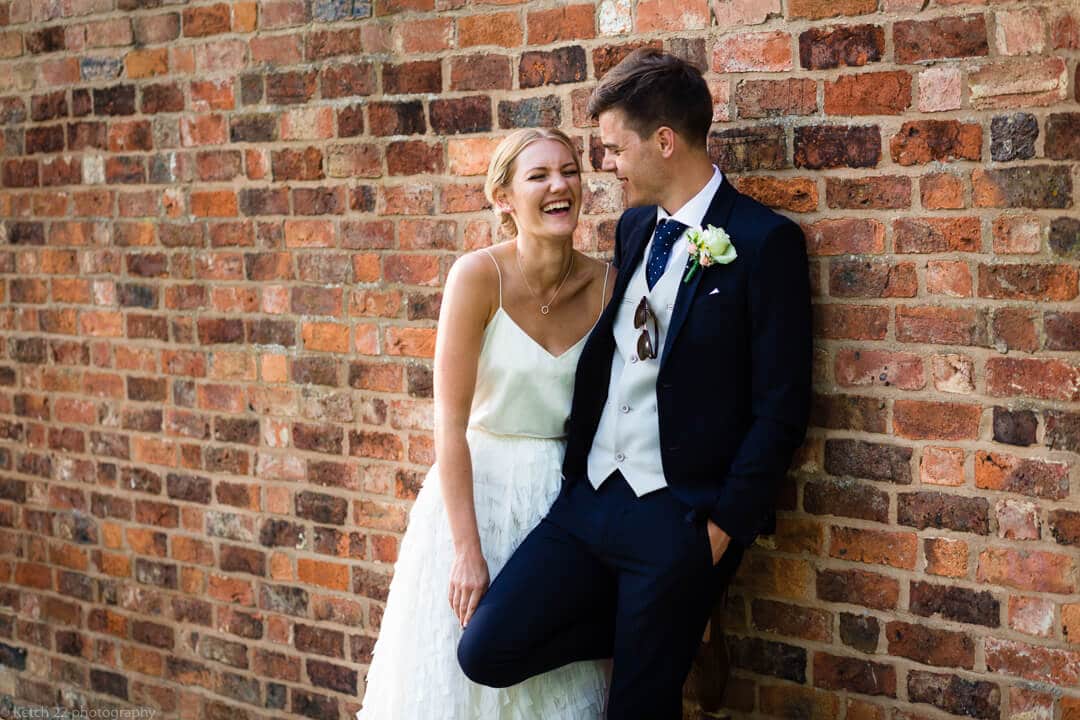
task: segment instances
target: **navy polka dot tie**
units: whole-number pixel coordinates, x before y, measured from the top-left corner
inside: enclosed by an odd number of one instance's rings
[[[657,227],[654,235],[646,269],[646,280],[650,291],[662,275],[667,264],[674,242],[688,226],[672,219],[667,219],[660,222]]]

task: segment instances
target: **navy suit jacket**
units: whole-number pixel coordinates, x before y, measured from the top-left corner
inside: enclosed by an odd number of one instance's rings
[[[701,224],[725,228],[739,256],[731,263],[699,269],[688,283],[681,281],[661,355],[656,388],[663,470],[671,492],[695,510],[699,518],[708,516],[744,548],[760,533],[775,530],[775,492],[805,434],[810,404],[812,346],[809,277],[804,238],[798,226],[733,188],[725,177]],[[563,472],[567,482],[583,481],[587,474],[587,459],[607,396],[615,343],[612,329],[616,311],[654,229],[658,210],[654,205],[627,210],[617,224],[614,259],[618,274],[613,297],[586,343],[578,365]]]

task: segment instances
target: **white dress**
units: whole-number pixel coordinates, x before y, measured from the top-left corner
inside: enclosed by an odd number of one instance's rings
[[[413,506],[401,546],[369,672],[359,720],[594,720],[601,717],[606,689],[605,675],[600,662],[576,662],[502,690],[474,684],[463,675],[455,655],[462,630],[446,599],[454,552],[436,464],[431,468]],[[560,490],[565,421],[570,412],[575,368],[586,338],[556,357],[528,336],[502,308],[500,276],[500,306],[485,329],[467,435],[472,462],[475,506],[483,555],[493,579],[526,535],[545,515]]]

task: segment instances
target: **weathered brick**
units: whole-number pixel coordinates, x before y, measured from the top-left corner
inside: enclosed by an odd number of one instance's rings
[[[906,343],[950,344],[959,345],[985,345],[987,341],[986,312],[981,309],[951,308],[932,306],[897,307],[896,314],[896,336],[898,341]]]
[[[885,43],[884,29],[880,26],[868,25],[856,25],[828,28],[812,28],[799,35],[799,50],[800,62],[803,68],[813,70],[822,70],[845,66],[854,67],[880,61],[884,55]]]
[[[546,85],[579,82],[586,79],[586,58],[584,49],[579,46],[571,46],[550,51],[527,51],[523,53],[519,62],[519,84],[522,89]]]
[[[866,653],[874,653],[878,647],[880,631],[880,624],[876,617],[860,615],[843,612],[839,615],[839,631],[841,640],[843,644]]]
[[[710,157],[724,172],[733,173],[756,170],[771,169],[780,169],[788,166],[786,155],[787,142],[783,129],[777,126],[760,126],[710,132],[708,143]]]
[[[943,528],[983,535],[989,534],[989,502],[984,498],[974,498],[934,492],[917,492],[913,493],[902,493],[897,496],[897,520],[899,524],[924,529],[928,527]]]
[[[1018,446],[1027,446],[1035,444],[1038,422],[1036,414],[1030,410],[1012,410],[1002,407],[995,407],[993,413],[993,441]]]
[[[893,115],[900,114],[911,105],[912,97],[912,79],[910,73],[899,71],[840,76],[837,80],[824,82],[824,109],[826,114],[848,116],[871,115]]]
[[[384,64],[382,68],[383,92],[390,95],[420,93],[436,93],[441,92],[443,83],[441,65],[440,61],[415,61],[401,64]]]
[[[562,102],[558,96],[551,95],[517,100],[500,100],[497,107],[498,123],[500,128],[538,127],[558,127],[561,122],[561,114]]]
[[[977,160],[981,159],[982,129],[978,124],[949,121],[922,120],[905,122],[898,133],[890,142],[890,149],[894,161],[901,165],[909,166],[936,161],[941,162],[959,159],[968,160]]]
[[[973,200],[976,207],[998,207],[1063,208],[1068,207],[1072,204],[1073,182],[1066,166],[1034,165],[993,169],[976,168],[972,174]]]
[[[829,602],[850,603],[881,610],[896,609],[899,596],[899,582],[893,578],[861,570],[818,570],[817,575],[817,599]]]
[[[975,479],[977,487],[1058,500],[1065,498],[1069,492],[1068,467],[1065,463],[1047,462],[1029,458],[1023,459],[1003,454],[980,451],[975,456]],[[1031,432],[1034,441],[1034,427]]]
[[[1029,159],[1035,157],[1035,142],[1039,134],[1039,127],[1036,117],[1029,113],[1018,113],[1011,115],[995,116],[991,123],[991,156],[994,161],[1003,162],[1022,159]]]
[[[441,135],[483,132],[491,130],[492,125],[491,102],[487,96],[471,96],[452,99],[436,99],[431,102],[429,110],[433,131]]]
[[[1080,397],[1080,379],[1080,368],[1059,360],[1047,360],[999,357],[991,357],[986,363],[986,380],[988,394],[999,397],[1026,396],[1051,400],[1074,401]]]
[[[1076,268],[1066,265],[1026,265],[1022,264],[994,265],[980,264],[978,275],[978,288],[980,297],[1000,299],[1058,301],[1066,301],[1074,299],[1080,291],[1078,284],[1080,277]]]
[[[860,168],[876,166],[881,159],[881,142],[880,131],[877,126],[804,126],[795,128],[794,145],[794,166],[817,170],[827,168],[844,167]]]
[[[736,104],[739,116],[745,118],[761,118],[778,116],[809,115],[817,112],[817,91],[815,81],[807,79],[789,79],[785,80],[746,80],[739,83],[736,92]]]
[[[965,633],[928,628],[922,625],[898,621],[893,621],[886,624],[885,631],[889,653],[896,656],[909,658],[923,664],[945,667],[973,668],[975,649],[973,639]]]
[[[1065,411],[1047,410],[1044,413],[1045,435],[1044,442],[1048,448],[1056,450],[1064,450],[1075,453],[1080,453],[1080,413],[1073,413]]]
[[[1000,717],[1001,689],[993,682],[967,680],[954,675],[944,675],[914,670],[909,673],[907,682],[908,696],[912,702],[931,704],[949,713],[988,720],[994,720]]]
[[[472,55],[452,57],[450,61],[450,89],[464,91],[493,90],[509,90],[511,86],[511,59],[501,55]]]
[[[897,680],[895,667],[851,657],[837,656],[822,652],[815,652],[813,664],[814,683],[816,687],[831,690],[846,690],[868,695],[881,695],[895,698]]]
[[[750,671],[760,675],[766,675],[801,683],[805,681],[807,654],[805,648],[754,638],[732,638],[728,643],[731,660],[731,664],[735,667]]]
[[[1049,115],[1046,122],[1046,156],[1051,159],[1060,160],[1080,160],[1080,113],[1058,113]]]
[[[938,59],[987,56],[989,52],[985,16],[980,13],[962,17],[945,17],[927,21],[903,21],[895,23],[893,28],[896,58],[898,63],[907,64]]]

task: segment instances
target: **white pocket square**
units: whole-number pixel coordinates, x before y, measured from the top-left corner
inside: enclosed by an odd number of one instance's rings
[[[718,288],[713,288],[708,294],[709,296],[719,294],[719,292]]]

